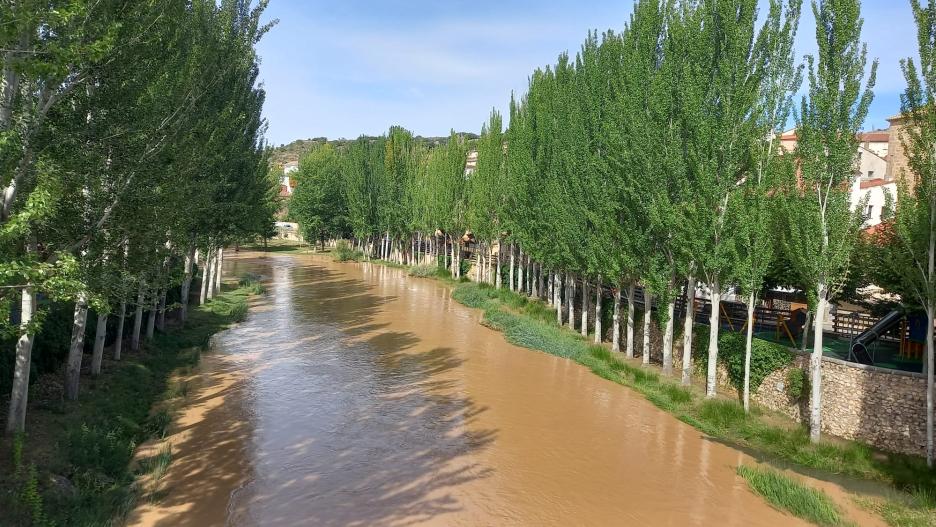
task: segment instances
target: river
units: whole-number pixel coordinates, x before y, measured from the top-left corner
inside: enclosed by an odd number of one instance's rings
[[[268,293],[255,299],[246,322],[216,336],[210,353],[204,355],[200,376],[169,438],[174,460],[162,481],[159,500],[142,504],[131,514],[130,524],[166,526],[246,525],[376,526],[467,525],[591,526],[596,525],[803,525],[799,520],[773,509],[750,491],[735,471],[738,464],[754,462],[745,453],[711,439],[655,407],[637,393],[596,376],[568,360],[508,344],[501,334],[479,325],[480,313],[452,301],[449,288],[438,281],[407,277],[405,271],[374,264],[340,264],[320,256],[244,253],[224,258],[227,278],[253,272],[263,276]]]

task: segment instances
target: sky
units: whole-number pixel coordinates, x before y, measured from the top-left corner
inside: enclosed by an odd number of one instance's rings
[[[261,58],[260,79],[267,94],[264,115],[268,122],[267,141],[274,146],[312,137],[354,138],[362,134],[379,135],[393,125],[401,125],[422,136],[447,135],[450,129],[478,133],[494,107],[506,114],[511,91],[522,94],[533,69],[554,63],[560,52],[576,53],[589,30],[621,30],[632,12],[633,0],[557,1],[506,0],[442,1],[414,0],[271,0],[264,19],[279,21],[257,46]],[[863,36],[870,57],[879,59],[875,97],[865,124],[865,129],[887,128],[886,118],[897,113],[905,84],[899,65],[900,58],[917,57],[915,25],[907,0],[866,0],[862,2]],[[797,38],[797,56],[815,52],[815,24],[808,0],[804,0],[804,10]]]

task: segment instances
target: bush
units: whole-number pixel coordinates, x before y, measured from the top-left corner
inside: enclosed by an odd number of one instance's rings
[[[348,241],[344,240],[339,240],[336,245],[334,252],[334,259],[339,262],[354,261],[359,261],[363,260],[363,254],[361,251],[353,249]]]
[[[807,382],[807,376],[806,371],[801,368],[793,368],[787,372],[786,380],[787,392],[790,398],[795,401],[799,401],[803,399],[807,392],[806,388]]]
[[[755,393],[765,378],[773,372],[792,363],[794,355],[783,345],[755,338],[752,343],[750,371],[750,386],[751,394]],[[718,361],[727,367],[730,383],[740,394],[743,390],[745,350],[745,334],[721,330],[719,337]],[[696,363],[699,367],[704,369],[707,363],[709,328],[705,326],[697,326],[693,345],[697,355]]]
[[[438,270],[436,266],[430,265],[416,265],[411,268],[409,272],[410,276],[426,278],[432,277],[436,277]]]

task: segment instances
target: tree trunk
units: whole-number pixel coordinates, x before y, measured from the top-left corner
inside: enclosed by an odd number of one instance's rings
[[[167,292],[165,288],[159,294],[158,316],[157,318],[156,325],[157,329],[161,332],[165,332],[166,301]]]
[[[36,311],[36,296],[32,287],[28,286],[22,289],[21,296],[21,316],[20,327],[21,333],[15,347],[15,362],[11,397],[9,405],[6,426],[7,434],[19,433],[25,431],[25,419],[27,410],[29,382],[31,363],[31,353],[35,335],[30,330],[29,324]]]
[[[582,299],[581,304],[582,308],[581,313],[581,323],[580,332],[583,337],[587,337],[588,327],[588,314],[589,308],[588,283],[586,278],[583,278],[582,283]]]
[[[157,313],[158,299],[158,290],[154,290],[152,294],[152,300],[147,320],[147,324],[145,336],[145,341],[151,341],[154,336],[155,322]]]
[[[120,306],[116,339],[114,344],[113,353],[113,359],[118,362],[121,358],[126,310],[126,300],[122,300]]]
[[[650,364],[650,338],[652,311],[652,296],[648,289],[644,286],[644,306],[643,329],[643,339],[642,360],[643,364],[647,365]]]
[[[131,348],[134,352],[140,349],[140,341],[143,313],[144,291],[143,285],[141,284],[138,291],[137,299],[134,318],[134,323],[131,341]]]
[[[612,327],[612,352],[618,353],[621,351],[620,346],[620,319],[621,297],[620,283],[613,290],[613,304]]]
[[[514,282],[515,274],[515,248],[512,243],[509,245],[510,249],[510,253],[509,276],[510,290],[515,292],[515,280]]]
[[[664,333],[663,350],[663,374],[670,376],[673,372],[673,349],[674,337],[675,315],[675,298],[672,298],[667,305],[667,320]]]
[[[184,325],[187,318],[189,300],[192,277],[192,269],[195,258],[195,244],[191,242],[189,248],[184,260],[183,279],[181,286],[180,301],[180,322]]]
[[[682,376],[681,381],[683,385],[688,386],[691,384],[692,365],[692,340],[694,324],[694,316],[695,294],[696,282],[694,276],[689,276],[687,281],[686,300],[686,311],[684,319]]]
[[[575,286],[575,279],[573,273],[567,273],[567,297],[568,319],[568,325],[571,330],[575,331],[575,313],[574,308]]]
[[[223,268],[223,246],[219,246],[217,250],[216,264],[215,279],[215,294],[221,294],[221,288]]]
[[[517,279],[516,292],[523,294],[525,293],[524,270],[524,254],[522,248],[519,248],[519,254],[517,264]]]
[[[749,400],[750,398],[750,367],[753,339],[754,314],[755,310],[755,295],[751,291],[748,298],[747,328],[746,337],[743,390],[742,399],[745,412],[749,412],[750,406]]]
[[[498,241],[498,249],[496,261],[495,289],[501,289],[502,287],[501,267],[502,263],[502,254],[503,244]]]
[[[543,274],[544,272],[543,267],[541,263],[537,263],[537,285],[536,296],[541,299],[545,292],[544,285],[544,278]]]
[[[707,398],[714,398],[717,393],[717,365],[718,345],[719,323],[720,300],[721,298],[720,285],[716,280],[711,286],[711,301],[710,324],[707,370],[706,395]]]
[[[934,393],[934,316],[936,312],[930,300],[931,304],[927,310],[926,355],[926,375],[927,387],[926,410],[927,414],[926,427],[926,438],[927,464],[931,469],[934,464],[934,397],[936,397]]]
[[[828,293],[824,281],[819,281],[817,289],[817,297],[818,301],[815,315],[813,351],[810,358],[811,397],[810,404],[810,438],[813,443],[818,442],[821,436],[821,362],[823,351],[823,329],[825,313],[828,303]]]
[[[557,323],[560,328],[563,324],[563,316],[562,291],[562,277],[560,272],[554,272],[554,304],[557,315]]]
[[[482,265],[481,252],[480,248],[476,243],[475,250],[475,272],[476,280],[479,284],[483,282],[483,270]]]
[[[73,327],[70,346],[66,366],[64,390],[66,400],[76,400],[78,396],[79,381],[83,350],[84,346],[84,340],[87,318],[87,293],[81,292],[78,296],[75,306],[73,321]]]
[[[596,283],[595,306],[595,318],[594,329],[595,333],[594,340],[594,344],[600,344],[602,340],[601,312],[602,290],[602,278],[599,276]]]
[[[208,269],[210,268],[210,251],[206,251],[203,262],[201,272],[202,270],[201,277],[200,290],[199,305],[203,305],[206,301],[207,297]]]
[[[91,375],[96,376],[100,374],[101,370],[104,346],[106,338],[106,334],[107,314],[98,314],[95,338],[93,349],[91,367]]]
[[[214,291],[215,275],[217,267],[216,263],[217,259],[217,252],[212,250],[209,254],[209,258],[206,263],[208,270],[208,278],[206,283],[207,289],[207,300],[213,299],[214,295]]]
[[[628,286],[627,301],[626,346],[626,357],[632,360],[635,356],[635,307],[636,287],[635,282],[631,281]]]

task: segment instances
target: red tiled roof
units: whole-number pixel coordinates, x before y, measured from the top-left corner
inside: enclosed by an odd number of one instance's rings
[[[870,180],[860,181],[860,189],[870,188],[885,185],[889,182],[881,178],[875,178]]]
[[[877,130],[871,132],[863,133],[859,134],[859,140],[862,142],[889,142],[889,132],[885,130]]]

